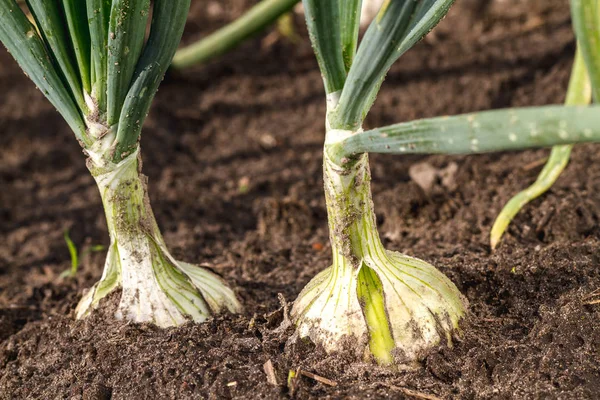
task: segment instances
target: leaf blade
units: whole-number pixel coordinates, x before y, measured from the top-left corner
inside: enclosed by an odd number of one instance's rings
[[[579,47],[583,56],[592,85],[593,97],[596,102],[600,102],[600,1],[596,0],[571,0],[571,13],[573,21],[573,27],[576,34]]]
[[[91,92],[90,69],[91,47],[87,16],[87,10],[85,2],[78,0],[63,0],[63,6],[74,52],[78,67],[80,77],[83,89],[89,94]]]
[[[95,104],[95,111],[98,115],[97,118],[105,118],[106,108],[107,76],[107,63],[108,29],[110,14],[111,0],[86,0],[87,14],[89,22],[90,41],[91,47],[91,69],[90,73],[91,77],[91,96]]]
[[[321,72],[327,95],[341,91],[347,76],[342,52],[339,0],[303,0],[305,12],[305,16],[310,38]]]
[[[109,24],[108,47],[107,92],[107,125],[111,126],[118,122],[122,106],[126,96],[139,58],[143,47],[147,21],[149,13],[150,0],[113,0]]]
[[[527,204],[547,191],[556,181],[569,162],[572,145],[559,145],[552,148],[549,158],[541,172],[534,183],[524,190],[515,195],[503,208],[497,217],[490,232],[490,243],[492,250],[496,247],[512,220],[521,209]],[[590,103],[592,96],[590,82],[583,57],[579,48],[578,48],[572,70],[566,97],[565,105],[586,105]]]
[[[0,40],[17,61],[22,69],[37,86],[64,118],[79,140],[85,145],[91,144],[86,132],[85,124],[73,97],[65,86],[53,64],[42,40],[37,33],[35,28],[29,21],[14,0],[0,0]]]
[[[174,55],[182,35],[190,4],[190,0],[155,0],[154,5],[152,23],[149,37],[147,43],[137,64],[132,83],[124,102],[119,119],[114,156],[114,161],[119,161],[135,150],[144,120],[149,110],[151,103],[163,77]]]
[[[53,1],[35,0],[27,0],[27,4],[35,20],[40,33],[50,52],[54,60],[60,69],[61,77],[69,88],[72,95],[81,109],[85,109],[85,104],[80,77],[78,72],[74,66],[75,55],[68,44],[70,41],[68,33],[65,28],[64,19],[62,8],[59,3]]]
[[[328,151],[335,161],[365,152],[396,154],[474,154],[495,151],[518,150],[525,148],[600,141],[600,106],[583,107],[579,106],[549,106],[494,110],[448,117],[439,117],[406,122],[351,135],[331,144]]]
[[[387,0],[383,5],[374,21],[370,25],[359,48],[340,98],[339,106],[331,116],[332,126],[338,129],[358,130],[374,101],[387,72],[393,63],[439,22],[448,11],[454,0]]]
[[[347,73],[349,71],[354,59],[357,49],[361,12],[362,0],[339,0],[340,6],[340,18],[341,34],[340,34],[342,50],[342,55],[346,71]]]
[[[411,17],[416,6],[416,2],[409,0],[387,0],[382,6],[379,12],[368,28],[363,38],[352,66],[348,74],[347,82],[342,91],[338,107],[332,115],[332,127],[340,129],[358,129],[360,124],[366,115],[365,109],[371,105],[374,100],[373,92],[377,92],[391,63],[397,43],[401,38],[410,22]]]

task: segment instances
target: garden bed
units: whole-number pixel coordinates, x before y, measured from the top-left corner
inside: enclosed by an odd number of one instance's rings
[[[101,276],[104,253],[85,256],[76,280],[59,281],[58,276],[71,265],[63,234],[67,228],[78,247],[109,243],[99,193],[86,168],[81,151],[65,123],[3,49],[0,53],[0,130],[0,221],[0,398],[278,398],[291,395],[286,382],[288,371],[300,369],[336,383],[301,376],[293,387],[297,398],[390,398],[433,396],[440,398],[596,398],[600,392],[600,304],[589,304],[589,294],[600,288],[600,165],[597,161],[598,145],[575,146],[571,163],[553,188],[518,215],[498,249],[491,253],[488,236],[492,221],[508,199],[536,178],[548,150],[463,157],[372,156],[374,201],[386,247],[425,259],[445,272],[468,298],[472,315],[455,349],[438,349],[413,370],[391,371],[352,360],[345,354],[327,356],[309,344],[291,346],[281,302],[294,300],[304,285],[330,262],[321,169],[324,128],[322,81],[303,27],[298,29],[302,39],[296,44],[264,34],[209,65],[167,77],[156,98],[143,135],[142,149],[154,213],[176,258],[206,263],[238,288],[246,308],[244,315],[215,318],[204,324],[165,330],[113,321],[118,294],[108,298],[109,307],[80,322],[71,317],[79,297]],[[392,69],[367,122],[372,127],[413,119],[501,107],[563,103],[575,47],[566,0],[497,1],[481,15],[468,0],[458,0],[453,10],[428,39],[407,53]],[[185,43],[239,16],[252,1],[193,2]],[[409,177],[409,169],[420,162],[452,172],[450,179],[437,181],[427,193]],[[271,361],[278,385],[268,383],[264,363]]]

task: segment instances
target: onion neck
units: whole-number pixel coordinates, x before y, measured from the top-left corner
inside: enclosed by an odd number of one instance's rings
[[[349,160],[342,165],[334,163],[324,151],[324,181],[330,237],[335,265],[335,260],[343,257],[357,270],[360,266],[360,261],[368,255],[384,250],[377,229],[370,183],[371,178],[368,155],[363,153],[353,160]]]

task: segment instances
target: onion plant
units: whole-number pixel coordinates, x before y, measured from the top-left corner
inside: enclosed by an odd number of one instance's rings
[[[600,2],[596,0],[575,0],[571,2],[572,17],[575,30],[583,45],[583,51],[578,51],[576,55],[570,82],[565,101],[565,105],[584,105],[591,102],[591,88],[582,54],[586,54],[587,63],[600,63]],[[533,184],[510,199],[501,211],[495,221],[490,234],[490,242],[493,249],[497,246],[511,221],[520,210],[527,204],[544,193],[553,185],[567,165],[571,154],[572,145],[560,145],[552,148],[550,155],[544,167],[536,180]]]
[[[349,344],[381,364],[399,364],[417,359],[433,346],[443,343],[449,346],[467,312],[467,302],[453,283],[429,263],[385,249],[378,234],[371,195],[368,152],[399,154],[423,153],[466,154],[599,140],[600,136],[600,115],[598,108],[554,106],[498,110],[419,120],[363,131],[363,122],[391,65],[439,22],[447,12],[453,0],[385,0],[358,47],[358,25],[360,18],[361,0],[303,0],[309,33],[322,75],[327,98],[324,153],[324,181],[333,263],[309,282],[294,303],[292,314],[299,337],[307,337],[327,351],[336,351]]]
[[[35,20],[33,25],[14,0],[0,0],[0,39],[25,72],[62,115],[72,130],[87,156],[87,165],[99,188],[106,216],[110,239],[104,271],[100,281],[84,295],[76,310],[77,318],[85,317],[108,294],[118,288],[123,289],[116,317],[136,322],[150,322],[162,327],[180,324],[188,320],[202,321],[212,314],[226,310],[237,312],[241,307],[232,290],[217,276],[209,271],[175,259],[168,251],[152,212],[147,192],[147,178],[142,174],[139,141],[143,123],[155,94],[180,40],[191,0],[101,0],[27,0],[27,5]],[[146,39],[147,26],[151,29]]]

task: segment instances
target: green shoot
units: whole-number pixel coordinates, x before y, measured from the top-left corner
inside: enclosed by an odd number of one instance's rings
[[[505,206],[496,219],[490,233],[490,242],[492,249],[495,249],[508,226],[516,214],[529,202],[546,192],[554,183],[568,164],[571,151],[573,145],[560,145],[552,148],[550,156],[542,171],[535,182],[531,186],[515,195]],[[591,100],[591,88],[585,65],[580,51],[577,51],[565,102],[566,105],[582,105],[589,104]]]
[[[324,181],[333,259],[332,265],[312,279],[296,300],[291,314],[300,337],[307,337],[329,351],[336,351],[349,340],[381,364],[410,363],[441,342],[449,346],[467,312],[467,303],[454,284],[429,263],[384,249],[377,231],[370,186],[369,152],[398,154],[423,153],[466,154],[600,140],[600,108],[552,106],[488,111],[455,116],[424,119],[363,131],[363,122],[391,65],[441,20],[453,2],[449,0],[386,0],[368,29],[354,56],[350,57],[356,44],[349,23],[359,24],[360,14],[350,18],[340,10],[354,9],[357,3],[351,0],[303,0],[309,33],[322,75],[327,99],[326,133],[324,151]],[[368,347],[362,340],[368,337]]]
[[[306,22],[309,30],[309,34],[318,63],[322,72],[325,90],[327,95],[334,95],[342,89],[346,78],[346,70],[342,50],[342,42],[340,24],[340,2],[337,0],[323,2],[319,0],[304,0]]]
[[[240,44],[244,40],[258,33],[276,21],[281,16],[292,9],[300,0],[262,0],[245,14],[230,24],[220,29],[212,34],[193,44],[178,51],[173,59],[172,66],[175,69],[182,69],[190,67],[196,64],[203,63],[224,53]]]
[[[83,318],[98,306],[101,299],[117,288],[123,289],[116,317],[136,322],[150,322],[162,327],[182,324],[189,319],[199,322],[220,311],[238,312],[241,307],[232,290],[216,275],[199,267],[174,259],[167,249],[151,208],[147,191],[147,178],[140,173],[141,161],[139,143],[142,127],[154,96],[179,44],[191,0],[70,0],[52,1],[28,0],[28,5],[38,27],[33,26],[14,0],[0,0],[0,39],[28,75],[58,110],[72,129],[88,157],[87,165],[99,188],[106,216],[110,239],[104,271],[100,281],[84,295],[76,310],[77,318]],[[76,274],[80,255],[66,232],[65,239],[71,255],[72,265],[68,275]],[[149,24],[150,34],[146,41],[145,34]]]
[[[571,4],[571,8],[574,28],[579,44],[575,60],[565,103],[567,105],[582,105],[589,104],[593,95],[596,102],[600,98],[600,2],[596,0],[573,0]],[[571,145],[564,145],[553,148],[549,159],[535,183],[512,198],[506,205],[498,216],[492,228],[490,235],[490,242],[492,249],[496,248],[502,236],[511,221],[521,208],[529,202],[547,191],[558,178],[568,163],[572,147]]]
[[[75,277],[79,267],[80,263],[80,259],[78,250],[76,246],[72,240],[69,235],[69,230],[65,230],[63,236],[67,246],[70,255],[71,263],[71,268],[62,272],[59,276],[60,279],[69,278]],[[106,246],[100,245],[93,245],[84,249],[81,253],[81,258],[90,253],[95,252],[104,251]]]
[[[111,0],[86,0],[87,12],[89,23],[90,47],[90,71],[91,91],[90,95],[95,99],[94,104],[98,111],[106,110],[107,74],[108,63],[106,50],[108,45],[108,40],[109,34],[108,30],[111,7]]]
[[[40,0],[28,0],[27,3],[32,12],[37,25],[40,29],[45,41],[52,50],[56,62],[60,67],[67,85],[75,97],[75,100],[80,108],[85,106],[80,75],[71,53],[71,47],[68,28],[63,23],[62,8],[59,2],[51,2]]]
[[[65,229],[63,236],[68,248],[71,260],[71,266],[70,270],[64,271],[60,276],[60,278],[69,277],[74,277],[77,272],[79,264],[79,260],[77,248],[72,240],[69,235],[69,231]]]
[[[176,6],[171,2],[164,0],[154,3],[153,15],[150,34],[144,49],[137,63],[131,84],[120,113],[119,125],[117,133],[116,148],[114,158],[118,160],[131,154],[135,151],[143,122],[148,112],[154,96],[173,57],[181,36],[188,9],[183,3],[189,4],[189,0],[178,0],[182,5]]]

